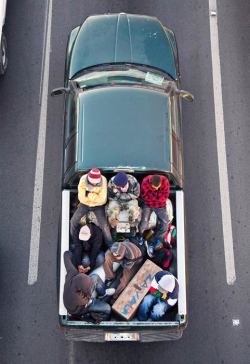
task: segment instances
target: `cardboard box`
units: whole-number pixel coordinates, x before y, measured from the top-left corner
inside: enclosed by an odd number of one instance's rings
[[[136,311],[144,297],[148,292],[152,281],[156,273],[162,270],[161,268],[151,261],[148,258],[140,269],[132,279],[113,305],[112,307],[113,311],[126,320],[132,319],[136,312]]]

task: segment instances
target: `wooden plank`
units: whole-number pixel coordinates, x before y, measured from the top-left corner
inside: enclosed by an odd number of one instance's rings
[[[132,279],[113,305],[112,307],[113,311],[126,320],[130,320],[134,316],[139,305],[148,291],[151,285],[151,283],[156,273],[162,270],[162,269],[150,260],[148,259]]]

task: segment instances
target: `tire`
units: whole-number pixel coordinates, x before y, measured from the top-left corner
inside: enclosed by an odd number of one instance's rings
[[[7,41],[5,36],[3,32],[2,35],[0,49],[0,75],[3,75],[6,71],[8,63],[7,48]]]

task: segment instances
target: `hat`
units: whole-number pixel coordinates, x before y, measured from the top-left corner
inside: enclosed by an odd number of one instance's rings
[[[126,173],[122,172],[118,172],[120,173],[117,173],[113,179],[113,182],[116,186],[121,187],[125,187],[128,181],[128,177]]]
[[[86,225],[85,225],[82,227],[81,228],[79,232],[79,239],[83,241],[88,241],[90,239],[91,235],[90,228]]]
[[[175,277],[171,274],[165,274],[158,282],[159,290],[165,292],[173,292],[173,291],[175,287]]]
[[[152,178],[151,182],[154,187],[159,187],[161,184],[161,180],[159,175],[153,175]]]
[[[98,168],[95,168],[91,169],[87,176],[88,178],[89,183],[94,184],[94,185],[97,184],[101,182],[101,173],[99,169]]]

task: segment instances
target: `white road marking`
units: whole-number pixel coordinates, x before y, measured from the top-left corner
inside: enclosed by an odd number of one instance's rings
[[[32,223],[31,230],[30,253],[29,261],[28,284],[33,285],[37,281],[38,273],[38,260],[39,256],[40,234],[42,203],[43,189],[44,167],[45,154],[46,134],[48,87],[49,81],[49,72],[50,52],[51,34],[52,12],[52,0],[48,0],[48,12],[46,13],[47,19],[47,25],[44,31],[46,32],[45,55],[44,59],[43,86],[41,104],[38,140],[37,148],[36,165],[34,189],[33,204]]]
[[[239,326],[240,324],[240,320],[238,319],[232,319],[233,326],[236,327],[234,326]]]
[[[221,75],[218,32],[217,13],[217,4],[216,0],[209,0],[210,26],[211,51],[212,57],[213,86],[214,94],[215,118],[217,146],[220,190],[223,230],[224,248],[226,271],[226,279],[228,285],[232,285],[236,282],[236,277],[233,246],[232,224],[230,202],[228,176],[225,139],[224,123],[223,102],[222,96]]]
[[[75,342],[71,341],[69,343],[69,364],[74,364],[74,343]]]
[[[39,97],[39,105],[41,105],[41,100],[43,87],[44,71],[45,53],[46,41],[48,26],[47,28],[48,20],[48,12],[49,0],[47,0],[46,2],[45,15],[44,19],[44,23],[43,46],[42,58],[41,75],[40,80]]]

